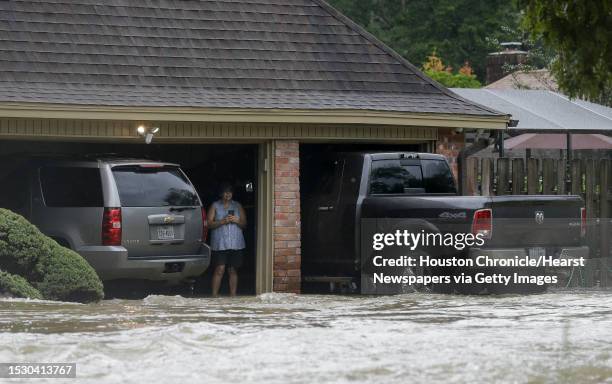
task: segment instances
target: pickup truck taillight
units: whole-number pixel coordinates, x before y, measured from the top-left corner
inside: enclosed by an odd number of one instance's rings
[[[202,242],[206,242],[207,241],[208,231],[207,217],[205,208],[202,205],[201,209],[202,221]]]
[[[585,237],[586,236],[587,226],[587,213],[586,208],[582,207],[580,211],[581,217],[581,237]]]
[[[481,234],[483,238],[490,239],[492,236],[492,209],[481,209],[474,212],[472,227],[472,233],[476,235]]]
[[[121,208],[104,208],[103,218],[102,225],[102,244],[106,246],[117,246],[121,245],[122,229],[122,223]]]

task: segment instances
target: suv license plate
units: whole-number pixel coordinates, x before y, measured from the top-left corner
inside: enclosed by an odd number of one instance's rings
[[[172,225],[168,225],[166,226],[161,226],[157,228],[158,241],[159,240],[173,240],[175,237],[174,229]]]
[[[528,248],[528,252],[530,259],[536,259],[540,257],[541,256],[546,256],[546,248],[542,247],[535,247],[531,248]]]

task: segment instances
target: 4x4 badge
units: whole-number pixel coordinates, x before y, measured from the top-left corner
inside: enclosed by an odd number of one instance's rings
[[[537,224],[543,224],[544,220],[544,212],[542,211],[536,211],[535,214],[535,220]]]

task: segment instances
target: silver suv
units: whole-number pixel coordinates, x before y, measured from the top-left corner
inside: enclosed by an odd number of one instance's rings
[[[195,188],[177,164],[131,159],[37,159],[23,162],[4,175],[0,173],[5,188],[0,188],[0,205],[23,215],[42,231],[62,245],[75,250],[91,264],[103,280],[126,279],[138,279],[164,281],[170,284],[187,282],[202,274],[210,265],[210,249],[205,242],[207,230],[205,212]]]

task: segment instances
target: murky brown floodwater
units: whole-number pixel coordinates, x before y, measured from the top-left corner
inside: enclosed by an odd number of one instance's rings
[[[276,294],[234,299],[221,299],[150,296],[141,301],[112,300],[93,305],[86,305],[10,299],[0,299],[0,362],[77,362],[78,379],[48,379],[47,382],[170,383],[234,383],[251,382],[274,383],[372,382],[377,383],[437,382],[452,383],[492,382],[509,383],[593,383],[612,382],[612,292],[590,291],[572,291],[527,296],[479,297],[414,294],[384,297],[303,296]]]

